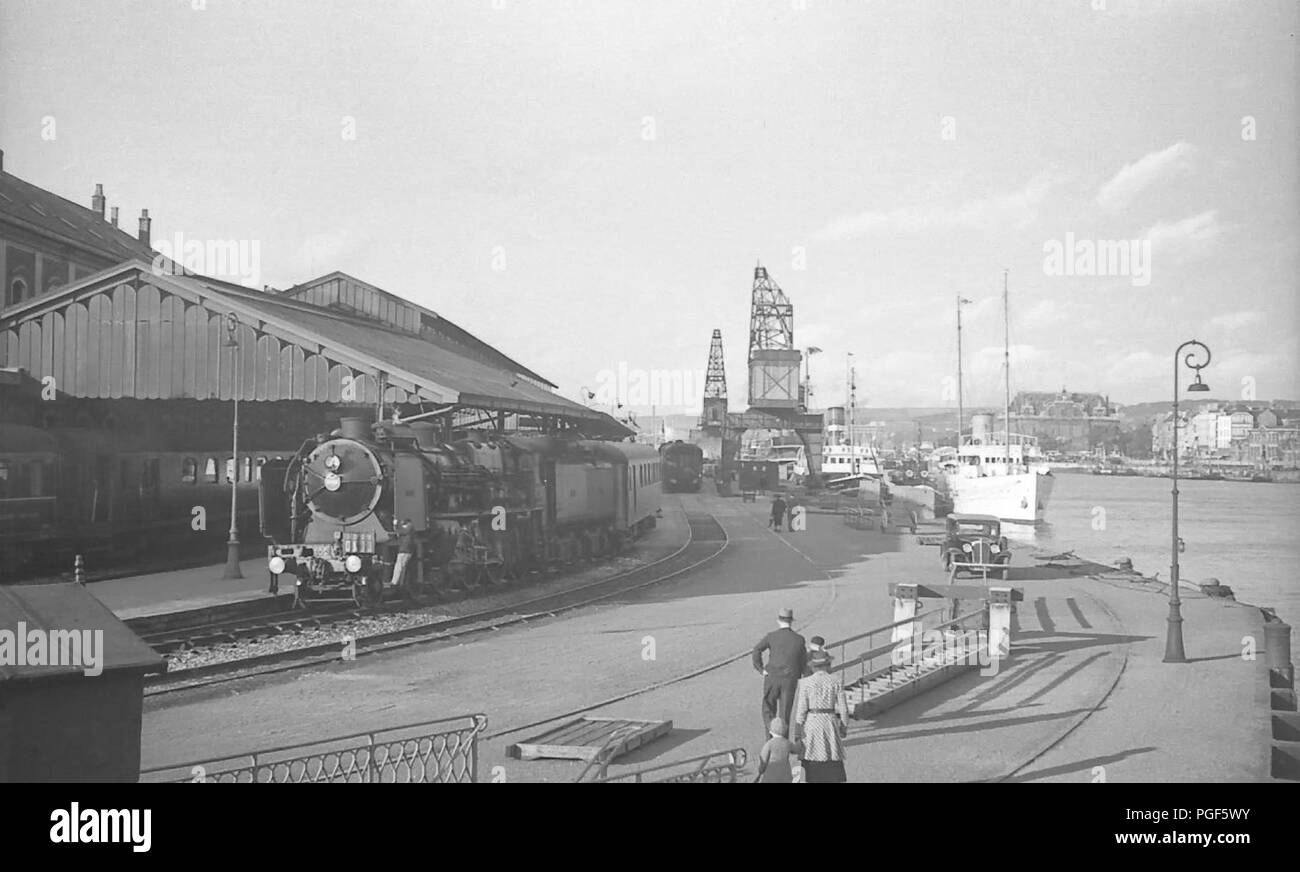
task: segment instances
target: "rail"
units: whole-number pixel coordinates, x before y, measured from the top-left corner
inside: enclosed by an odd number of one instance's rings
[[[310,742],[141,770],[141,782],[168,783],[472,783],[477,780],[478,740],[487,727],[487,716],[476,713]]]
[[[988,609],[987,605],[942,622],[933,622],[934,618],[943,616],[948,610],[947,606],[935,608],[905,619],[827,644],[823,648],[834,657],[833,672],[838,673],[844,686],[864,683],[902,668],[919,658],[921,651],[912,649],[916,640],[929,633],[942,632],[947,628],[966,629],[965,625],[978,617],[982,624],[987,621]],[[866,639],[866,650],[846,658],[849,646]],[[888,631],[891,639],[885,644],[873,644],[874,639]],[[910,626],[910,632],[902,639],[893,631]],[[850,681],[849,670],[858,667],[859,675]],[[873,665],[886,656],[890,660],[885,666]],[[900,663],[900,655],[906,656]]]

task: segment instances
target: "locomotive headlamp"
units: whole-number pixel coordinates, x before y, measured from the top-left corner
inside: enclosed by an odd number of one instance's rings
[[[268,562],[268,569],[273,574],[278,575],[284,572],[285,566],[285,562],[281,556],[272,556]]]
[[[331,472],[324,477],[324,486],[328,491],[333,492],[338,491],[341,486],[342,481],[340,477],[337,473]]]
[[[335,472],[341,467],[341,458],[336,454],[329,454],[324,461],[324,466],[331,472]]]
[[[349,573],[356,573],[360,571],[362,567],[362,560],[360,556],[353,554],[355,555],[349,555],[345,560],[345,567]]]

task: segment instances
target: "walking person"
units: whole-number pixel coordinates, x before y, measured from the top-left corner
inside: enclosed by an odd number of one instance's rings
[[[814,654],[824,650],[825,641],[823,637],[819,636],[814,636],[809,639],[807,654],[805,660],[805,667],[803,673],[803,677],[807,677],[812,674],[811,659]]]
[[[771,511],[770,525],[779,533],[782,528],[782,520],[785,514],[786,505],[779,494],[774,496]]]
[[[847,781],[844,763],[845,752],[843,742],[847,734],[848,711],[846,698],[840,680],[830,674],[831,656],[824,651],[813,652],[810,661],[814,673],[798,683],[794,712],[794,722],[799,726],[794,736],[803,746],[802,764],[807,783],[842,783]]]
[[[756,783],[791,783],[793,779],[793,771],[790,760],[791,756],[802,756],[802,747],[787,738],[787,723],[779,717],[771,720],[769,731],[770,737],[759,752],[759,762]]]
[[[773,718],[779,717],[788,724],[797,687],[804,670],[806,655],[804,638],[792,629],[793,613],[790,608],[782,608],[778,614],[778,629],[767,633],[752,649],[752,662],[754,669],[764,676],[762,699],[763,725],[766,734]],[[766,665],[762,659],[765,651],[768,655]]]

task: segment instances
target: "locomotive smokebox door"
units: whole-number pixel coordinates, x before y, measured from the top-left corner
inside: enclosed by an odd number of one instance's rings
[[[294,541],[293,532],[291,528],[290,500],[297,499],[286,494],[285,481],[290,461],[277,459],[267,461],[261,468],[258,492],[260,530],[263,537],[277,543],[285,543]]]
[[[395,473],[393,480],[394,494],[394,520],[410,519],[414,531],[423,531],[427,529],[427,516],[429,510],[426,506],[426,469],[424,461],[418,454],[398,454],[394,455]]]

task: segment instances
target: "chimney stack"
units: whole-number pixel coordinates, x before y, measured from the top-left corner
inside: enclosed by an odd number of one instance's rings
[[[97,183],[92,198],[92,209],[102,221],[105,216],[105,200],[102,184]]]
[[[0,149],[0,172],[3,172],[3,149]]]
[[[111,218],[110,219],[112,226],[117,227],[118,225],[118,220],[119,208],[115,206],[110,209]]]
[[[143,209],[139,218],[139,226],[138,239],[146,246],[150,246],[150,233],[151,221],[147,209]]]

